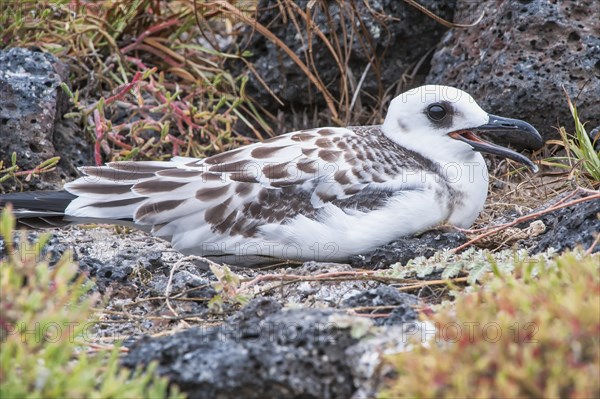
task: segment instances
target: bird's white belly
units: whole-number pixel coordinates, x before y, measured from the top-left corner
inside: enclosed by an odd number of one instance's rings
[[[440,165],[445,182],[450,184],[455,191],[457,198],[453,198],[438,176],[427,174],[412,176],[410,180],[417,179],[421,185],[420,190],[403,190],[396,196],[389,200],[385,207],[368,213],[358,212],[353,213],[345,212],[329,203],[319,220],[313,220],[300,216],[286,226],[266,226],[261,230],[267,236],[309,251],[306,259],[316,257],[323,260],[343,259],[353,254],[369,252],[400,237],[413,235],[445,223],[464,228],[470,227],[481,211],[486,200],[489,180],[487,166],[483,157],[478,153],[473,153],[472,158],[464,163],[454,162]]]
[[[366,253],[399,237],[413,234],[420,232],[444,222],[448,215],[446,204],[435,201],[435,190],[431,189],[408,191],[390,199],[383,208],[369,212],[353,211],[345,211],[332,204],[327,204],[321,211],[317,220],[300,215],[285,225],[272,224],[261,227],[260,231],[265,240],[275,252],[275,256],[285,258],[315,259],[323,261],[344,259],[353,254]]]

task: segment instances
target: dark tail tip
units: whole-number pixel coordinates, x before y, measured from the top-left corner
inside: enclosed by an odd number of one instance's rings
[[[37,228],[51,227],[55,227],[68,224],[63,218],[65,209],[76,196],[65,191],[35,191],[28,192],[4,194],[0,195],[0,210],[6,207],[7,204],[12,204],[14,214],[19,225]]]

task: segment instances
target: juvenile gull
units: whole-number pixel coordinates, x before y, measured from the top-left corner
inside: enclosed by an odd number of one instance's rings
[[[111,223],[132,225],[171,242],[174,248],[184,253],[208,257],[216,261],[248,266],[285,259],[332,261],[343,261],[352,255],[366,253],[399,237],[418,233],[445,223],[465,228],[472,224],[484,205],[488,188],[488,170],[480,152],[496,154],[525,164],[537,172],[537,167],[523,155],[480,139],[477,132],[520,131],[542,146],[542,138],[533,126],[523,121],[491,115],[481,109],[470,95],[453,87],[426,85],[403,93],[392,101],[383,125],[317,128],[290,133],[203,159],[176,157],[170,161],[112,162],[105,166],[80,168],[84,176],[64,186],[66,191],[18,193],[0,196],[0,206],[11,201],[20,222],[32,225],[51,224],[58,220],[70,223]]]

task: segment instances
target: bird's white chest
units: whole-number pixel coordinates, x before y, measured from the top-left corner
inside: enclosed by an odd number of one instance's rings
[[[483,157],[478,153],[474,153],[472,159],[464,161],[454,162],[449,162],[441,165],[446,178],[449,184],[457,193],[457,198],[455,199],[454,206],[449,215],[448,222],[453,225],[464,228],[471,226],[483,208],[487,195],[489,178],[487,166]],[[451,198],[448,202],[452,202]]]

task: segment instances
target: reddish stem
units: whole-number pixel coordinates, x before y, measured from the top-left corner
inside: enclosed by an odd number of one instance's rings
[[[161,30],[176,24],[181,21],[177,18],[173,18],[150,28],[138,36],[134,43],[132,43],[122,48],[120,52],[125,53],[137,48],[140,43],[147,37],[153,33],[157,32]]]
[[[132,146],[128,144],[124,143],[116,137],[116,135],[108,133],[108,139],[115,144],[120,147],[127,150],[131,150],[132,148]]]
[[[144,70],[150,69],[138,58],[129,56],[126,56],[126,59],[136,65],[139,69]]]
[[[118,93],[113,96],[112,96],[105,100],[105,104],[108,105],[117,100],[120,100],[128,91],[132,89],[135,84],[141,79],[143,75],[142,72],[138,71],[139,72],[136,72],[131,82],[126,84],[122,86]]]
[[[96,165],[97,166],[103,165],[102,164],[101,147],[101,143],[104,137],[104,129],[101,116],[99,111],[96,108],[93,113],[94,117],[95,129],[96,139],[94,147],[94,157]]]

